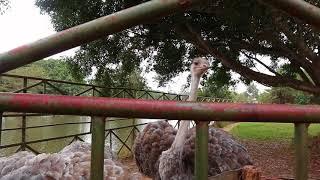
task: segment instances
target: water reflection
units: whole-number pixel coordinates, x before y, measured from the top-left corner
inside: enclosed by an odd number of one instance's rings
[[[49,139],[51,138],[68,136],[83,133],[90,133],[90,124],[85,122],[90,122],[90,117],[76,116],[67,116],[55,115],[53,116],[40,116],[42,117],[31,116],[26,118],[26,127],[43,126],[53,124],[59,124],[61,125],[47,127],[31,128],[26,130],[26,142],[35,141],[43,139]],[[41,153],[42,152],[56,152],[60,150],[65,146],[69,144],[73,140],[73,136],[68,138],[55,140],[37,143],[30,144],[30,147]],[[132,127],[123,129],[114,130],[111,137],[113,151],[117,152],[122,145],[121,141],[117,139],[117,135],[123,142],[127,139],[127,143],[130,148],[132,144],[134,139],[133,133],[129,136]],[[22,142],[22,130],[8,130],[2,132],[1,141],[1,145],[7,145]],[[3,129],[22,128],[22,117],[7,117],[3,118],[2,127]],[[134,123],[140,123],[141,121],[136,121],[132,119],[116,121],[107,121],[106,125],[106,129],[128,126]],[[0,156],[4,156],[9,155],[15,152],[19,147],[12,148],[4,148],[0,150]],[[83,135],[79,137],[85,141],[90,142],[91,140],[91,135]],[[106,139],[106,144],[110,146],[110,135],[108,135]],[[128,149],[123,148],[122,153],[127,153]],[[73,124],[81,122],[83,124]]]
[[[90,132],[90,117],[78,116],[70,116],[54,115],[52,116],[30,116],[26,118],[26,126],[29,127],[26,131],[26,140],[27,142],[66,136]],[[112,148],[113,152],[117,154],[121,157],[127,157],[131,155],[130,150],[134,142],[134,139],[138,132],[137,130],[132,130],[134,125],[136,125],[156,121],[155,119],[129,119],[107,118],[106,125],[106,145]],[[48,153],[57,152],[74,140],[74,137],[68,137],[68,138],[53,140],[37,143],[29,144],[30,147],[41,153],[45,152]],[[22,142],[22,131],[18,129],[19,130],[7,130],[2,132],[1,141],[1,145],[7,145]],[[3,129],[22,128],[22,117],[3,117],[2,127]],[[0,149],[0,156],[6,156],[14,153],[19,147],[19,146],[11,148],[6,148]],[[91,134],[78,136],[83,140],[87,142],[91,142]],[[51,125],[56,123],[56,126],[43,127],[31,128],[30,127]],[[141,131],[145,125],[141,125],[136,127]],[[122,144],[126,142],[127,147]]]

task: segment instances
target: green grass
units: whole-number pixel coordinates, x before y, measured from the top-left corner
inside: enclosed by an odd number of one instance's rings
[[[294,126],[293,124],[283,123],[240,123],[240,124],[232,129],[231,132],[234,136],[243,139],[268,140],[291,140],[293,137],[294,130]],[[311,124],[309,127],[309,135],[314,136],[320,134],[320,125],[318,124]]]

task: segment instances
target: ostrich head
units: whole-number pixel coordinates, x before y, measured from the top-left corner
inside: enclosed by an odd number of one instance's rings
[[[200,79],[207,71],[209,68],[209,63],[206,59],[197,57],[199,58],[194,58],[191,65],[191,87],[189,96],[188,101],[196,101],[197,97],[197,90],[199,85]]]
[[[209,63],[206,59],[202,58],[194,58],[191,67],[191,75],[200,79],[203,75],[204,74],[205,74],[209,67]]]

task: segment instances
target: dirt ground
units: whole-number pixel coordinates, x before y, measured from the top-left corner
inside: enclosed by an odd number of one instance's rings
[[[293,179],[294,175],[294,165],[295,161],[294,156],[294,150],[291,141],[274,141],[276,142],[268,141],[261,141],[245,140],[247,141],[242,140],[242,144],[244,144],[247,148],[257,167],[261,168],[263,175],[269,178],[275,177],[282,178]],[[316,143],[312,147],[309,166],[309,179],[320,179],[320,149]]]
[[[285,179],[293,179],[294,175],[294,150],[290,141],[263,141],[245,140],[241,140],[242,144],[245,145],[254,161],[256,167],[261,168],[263,176],[273,180],[282,178]],[[318,140],[314,140],[312,145],[310,144],[312,148],[311,153],[311,158],[309,170],[309,180],[320,180],[320,139]],[[122,159],[121,161],[124,165],[128,166],[132,173],[139,171],[133,159],[129,158],[127,159]]]

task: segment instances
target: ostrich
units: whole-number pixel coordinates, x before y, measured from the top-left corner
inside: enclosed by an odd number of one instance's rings
[[[76,141],[68,146],[67,146],[58,153],[48,154],[44,154],[35,155],[26,151],[19,152],[9,157],[0,158],[0,180],[13,180],[17,179],[34,180],[64,179],[69,180],[75,179],[84,180],[89,180],[90,178],[91,143]],[[109,148],[105,148],[104,161],[104,179],[116,179],[120,180],[135,179],[142,179],[138,174],[129,174],[128,169],[124,168],[120,163],[113,161],[111,152]]]
[[[159,121],[157,122],[149,123],[139,135],[136,139],[134,145],[134,153],[137,166],[142,173],[155,179],[161,179],[165,180],[170,179],[192,179],[194,170],[195,134],[195,128],[189,129],[190,121],[182,121],[178,132],[168,123],[164,121]],[[226,132],[220,129],[210,128],[209,133],[208,151],[209,153],[209,176],[213,176],[229,170],[237,169],[252,164],[251,160],[245,148],[238,143]],[[190,95],[188,99],[190,101],[196,100],[196,91],[198,87],[200,79],[207,70],[209,65],[205,59],[199,58],[195,58],[192,63],[191,68],[192,77],[191,82],[191,88]]]
[[[159,161],[159,172],[160,178],[164,180],[171,179],[188,179],[192,178],[192,172],[183,168],[183,161],[182,157],[183,149],[190,123],[189,119],[188,121],[182,121],[179,128],[175,138],[171,146],[168,150],[162,152]],[[188,101],[196,101],[197,97],[197,91],[201,77],[205,74],[209,67],[209,64],[207,60],[202,58],[195,58],[192,63],[191,68],[191,87],[189,96]]]

